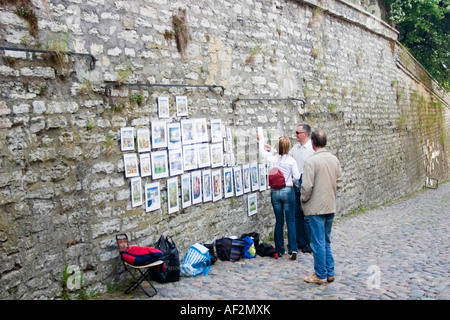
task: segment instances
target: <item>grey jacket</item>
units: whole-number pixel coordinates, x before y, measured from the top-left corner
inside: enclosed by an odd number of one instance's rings
[[[306,161],[302,177],[301,196],[302,207],[305,215],[313,215],[335,213],[336,209],[336,191],[342,187],[342,174],[339,160],[324,148],[318,150]]]

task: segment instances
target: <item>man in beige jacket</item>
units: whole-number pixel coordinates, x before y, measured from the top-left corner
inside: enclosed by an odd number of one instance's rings
[[[313,251],[314,261],[314,274],[305,278],[305,282],[321,284],[334,281],[334,261],[331,249],[331,230],[336,208],[336,191],[342,187],[342,174],[339,159],[326,150],[327,138],[324,130],[319,129],[313,132],[311,136],[312,145],[315,152],[306,162],[303,173],[301,189],[301,196],[302,206],[304,213],[309,218],[311,233],[311,247]]]

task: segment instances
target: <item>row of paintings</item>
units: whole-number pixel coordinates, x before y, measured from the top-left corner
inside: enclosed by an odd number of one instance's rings
[[[179,193],[179,181],[178,177],[172,177],[166,180],[167,190],[168,212],[169,214],[196,204],[210,201],[214,202],[225,198],[229,198],[235,195],[240,196],[246,193],[265,190],[267,189],[267,176],[268,168],[266,164],[246,164],[241,166],[229,167],[217,169],[212,169],[196,170],[189,173],[185,173],[181,175],[181,190]],[[142,195],[142,181],[141,177],[135,177],[131,179],[131,185],[132,207],[140,206],[145,202],[145,207],[146,211],[153,211],[161,208],[160,185],[159,181],[154,181],[150,183],[146,183],[144,187],[144,198]],[[251,215],[257,213],[257,197],[255,192],[248,195],[248,214]]]
[[[186,145],[176,149],[161,150],[145,153],[124,153],[123,157],[125,177],[129,178],[141,176],[142,177],[151,176],[155,179],[164,178],[182,174],[186,171],[209,167],[214,168],[224,166],[223,144],[219,143],[211,144],[207,143]]]
[[[183,119],[179,122],[151,121],[151,133],[149,128],[143,127],[144,128],[124,127],[121,128],[121,151],[135,151],[135,138],[136,136],[137,150],[139,153],[144,152],[149,152],[153,149],[163,148],[172,149],[180,148],[185,145],[201,143],[205,142],[218,143],[223,141],[222,124],[220,119],[210,119],[211,138],[209,138],[207,123],[206,118],[200,118],[196,119]]]

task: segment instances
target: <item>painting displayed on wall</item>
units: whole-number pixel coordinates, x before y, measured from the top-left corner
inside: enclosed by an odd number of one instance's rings
[[[181,174],[184,172],[183,163],[182,149],[180,148],[178,149],[172,149],[168,150],[169,166],[169,172],[170,176],[173,176]]]
[[[120,129],[121,135],[121,151],[134,151],[135,149],[135,145],[134,128],[132,127],[123,127]]]
[[[253,193],[249,194],[247,199],[248,211],[248,216],[251,216],[257,213],[258,206],[257,199],[257,193]]]
[[[176,122],[172,123],[168,123],[167,126],[168,143],[167,145],[168,149],[182,148],[181,147],[181,127],[179,122]]]
[[[249,164],[245,164],[243,165],[242,166],[243,185],[243,192],[246,193],[250,192],[251,190],[251,185],[250,172],[250,168]]]
[[[211,166],[212,168],[221,167],[223,166],[223,144],[221,143],[213,143],[215,144],[210,144],[211,164]]]
[[[142,196],[142,189],[141,178],[139,177],[135,177],[130,180],[131,188],[131,199],[132,207],[136,207],[142,205],[143,201]]]
[[[192,205],[192,196],[191,181],[191,177],[190,173],[186,173],[181,176],[181,200],[182,208],[186,208]]]
[[[168,209],[168,213],[170,214],[178,211],[179,209],[179,202],[178,181],[178,177],[174,177],[166,180],[167,182],[167,193]]]
[[[182,145],[192,144],[195,142],[194,135],[194,123],[192,119],[185,119],[181,120]]]
[[[143,153],[139,155],[140,169],[141,177],[151,176],[152,171],[151,166],[151,162],[150,153]]]
[[[235,188],[235,192],[236,196],[239,196],[243,194],[243,185],[242,174],[242,170],[241,166],[238,166],[234,167],[234,176]]]
[[[194,119],[194,137],[195,143],[208,142],[208,137],[207,122],[205,118],[197,118],[199,119]]]
[[[155,151],[151,153],[152,174],[153,178],[153,179],[157,179],[167,177],[169,176],[168,162],[167,155],[167,150],[162,150],[158,151]]]
[[[185,96],[176,96],[176,104],[177,116],[188,116],[188,106],[187,97]]]
[[[150,138],[150,130],[147,128],[139,128],[136,135],[137,137],[137,141],[138,151],[139,153],[144,152],[149,152],[151,151]]]
[[[197,170],[192,172],[191,178],[192,186],[192,202],[193,204],[197,204],[202,202],[202,182],[201,184],[202,179],[202,175],[200,170]]]
[[[223,195],[222,190],[222,179],[221,174],[222,170],[220,169],[214,169],[216,170],[212,170],[212,177],[213,197],[213,202],[221,200]]]
[[[226,152],[228,153],[232,153],[233,151],[233,143],[232,132],[231,128],[226,128]]]
[[[152,121],[151,123],[152,143],[152,147],[155,148],[162,148],[167,147],[167,123],[164,121]]]
[[[211,130],[210,128],[211,136],[211,143],[223,142],[222,124],[221,119],[211,119],[210,122]]]
[[[233,173],[233,168],[229,167],[225,167],[223,170],[224,180],[224,197],[227,198],[232,197],[234,194]]]
[[[201,168],[208,167],[211,165],[210,156],[210,147],[208,143],[203,143],[196,145],[197,147],[198,164],[198,168]]]
[[[197,156],[197,150],[196,145],[184,145],[183,148],[183,154],[184,160],[183,167],[184,165],[184,170],[190,170],[197,169],[198,166],[197,161],[198,157]]]
[[[202,176],[203,196],[203,202],[213,201],[212,200],[212,196],[211,169],[204,169],[206,170],[202,170]]]
[[[137,154],[135,153],[124,153],[123,156],[124,165],[125,177],[129,178],[130,177],[135,177],[139,176],[139,171],[138,167]]]
[[[158,114],[159,118],[168,118],[170,117],[169,98],[167,97],[158,97]]]
[[[258,165],[257,163],[254,163],[250,164],[250,169],[251,187],[251,191],[253,192],[259,190],[259,172]]]
[[[263,191],[267,189],[267,176],[266,178],[267,173],[266,168],[266,164],[260,164],[258,165],[259,169],[259,181],[260,179],[259,190],[262,191]]]
[[[160,186],[159,182],[154,182],[150,183],[146,183],[144,187],[145,199],[145,208],[146,212],[151,211],[153,211],[161,208],[160,198]]]

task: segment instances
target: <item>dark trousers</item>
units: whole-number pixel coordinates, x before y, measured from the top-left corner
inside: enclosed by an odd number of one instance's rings
[[[300,194],[302,180],[301,177],[298,183],[298,187],[294,185],[294,191],[296,200],[295,221],[296,231],[297,243],[299,250],[305,251],[310,251],[311,249],[310,245],[311,233],[308,217],[304,215],[304,213],[301,205]]]

